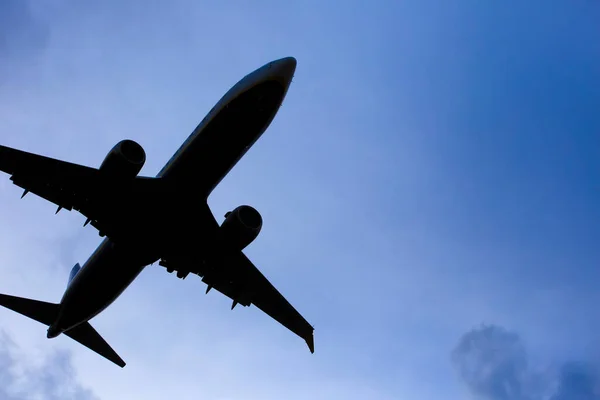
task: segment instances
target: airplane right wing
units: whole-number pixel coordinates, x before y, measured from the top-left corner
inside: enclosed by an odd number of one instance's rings
[[[242,251],[239,251],[228,254],[227,259],[228,264],[231,268],[233,277],[244,277],[244,285],[247,291],[250,302],[262,311],[305,340],[311,352],[314,353],[314,342],[313,333],[314,329],[307,321],[285,298],[270,282],[248,258]],[[218,290],[218,286],[214,287]]]
[[[254,265],[241,250],[226,253],[218,263],[218,269],[215,265],[205,264],[200,266],[196,263],[191,263],[179,257],[162,261],[161,265],[173,270],[189,272],[202,276],[202,281],[208,285],[207,293],[212,287],[233,300],[232,308],[239,304],[247,307],[252,304],[306,341],[311,353],[314,353],[314,340],[313,333],[314,329],[308,322],[284,297]],[[195,266],[192,270],[191,265]]]

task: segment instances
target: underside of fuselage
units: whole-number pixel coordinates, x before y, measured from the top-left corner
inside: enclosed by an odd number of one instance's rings
[[[106,238],[69,284],[61,301],[61,309],[56,321],[53,326],[61,332],[71,328],[94,317],[110,305],[126,289],[148,264],[156,260],[149,260],[146,254],[128,249],[126,245],[115,244]]]

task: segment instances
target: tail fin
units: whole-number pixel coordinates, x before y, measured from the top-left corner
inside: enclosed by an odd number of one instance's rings
[[[19,313],[48,326],[52,325],[56,320],[60,306],[59,304],[50,303],[24,298],[2,294],[0,294],[0,305]],[[121,367],[125,367],[125,363],[118,355],[87,321],[63,333],[64,334]]]
[[[77,274],[81,268],[80,264],[78,263],[76,263],[71,270],[68,278],[67,287],[71,284],[71,282]]]

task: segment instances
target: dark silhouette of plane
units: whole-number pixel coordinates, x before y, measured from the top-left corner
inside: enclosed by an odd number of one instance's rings
[[[0,170],[11,175],[12,182],[24,189],[23,196],[30,192],[56,204],[58,209],[77,210],[86,217],[85,226],[89,223],[105,238],[83,266],[76,264],[70,272],[67,287],[59,304],[0,294],[0,304],[48,326],[47,337],[53,338],[63,333],[123,368],[126,364],[91,325],[88,321],[109,306],[132,282],[145,267],[156,262],[183,280],[189,273],[199,275],[207,285],[206,294],[212,287],[232,299],[232,309],[238,304],[245,306],[254,305],[305,340],[310,350],[314,352],[313,328],[279,292],[241,251],[256,238],[262,228],[262,217],[252,206],[242,205],[227,213],[223,223],[219,224],[209,209],[207,198],[215,187],[264,132],[275,116],[287,92],[296,67],[296,59],[289,57],[271,62],[249,74],[232,87],[207,115],[155,178],[138,176],[146,158],[144,149],[133,140],[123,140],[113,147],[98,169],[66,162],[6,147],[0,145]]]

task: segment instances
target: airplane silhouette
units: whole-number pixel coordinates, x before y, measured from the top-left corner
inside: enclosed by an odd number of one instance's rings
[[[104,239],[82,267],[77,263],[71,270],[63,297],[59,304],[0,294],[0,304],[48,326],[47,337],[53,338],[63,333],[123,368],[126,364],[88,322],[113,303],[145,267],[157,261],[170,272],[177,271],[177,277],[184,279],[190,273],[199,275],[207,285],[206,293],[213,288],[232,299],[232,309],[238,304],[245,306],[254,305],[305,340],[310,350],[314,352],[313,328],[241,251],[256,238],[262,228],[262,216],[250,205],[242,205],[227,213],[222,224],[218,223],[208,206],[207,199],[212,191],[270,125],[285,97],[296,68],[296,58],[288,57],[270,62],[244,77],[224,95],[155,177],[137,176],[146,161],[145,150],[133,140],[122,140],[111,149],[99,168],[92,168],[0,146],[0,170],[10,175],[13,183],[24,189],[22,197],[30,192],[58,205],[57,213],[62,209],[78,211],[86,217],[85,226],[89,224],[97,229]]]

